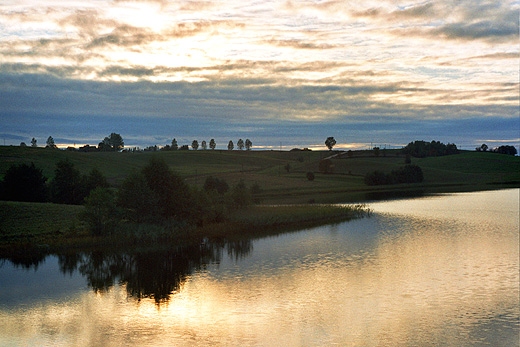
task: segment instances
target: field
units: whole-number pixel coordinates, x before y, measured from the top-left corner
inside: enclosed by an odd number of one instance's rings
[[[374,187],[365,185],[363,179],[366,174],[375,170],[389,172],[404,165],[405,157],[397,150],[387,151],[377,157],[370,151],[355,151],[350,156],[343,152],[315,151],[185,151],[162,152],[116,153],[103,152],[85,153],[37,148],[0,147],[0,179],[4,176],[9,167],[14,164],[33,162],[50,181],[53,177],[56,163],[67,158],[84,174],[95,168],[99,169],[116,188],[128,174],[141,168],[154,156],[161,158],[190,185],[201,187],[210,175],[227,181],[231,187],[242,179],[248,186],[258,185],[262,191],[257,196],[263,205],[231,217],[226,226],[229,235],[236,235],[247,229],[258,235],[265,231],[257,230],[259,226],[267,230],[286,229],[352,218],[356,213],[315,205],[311,206],[307,203],[364,202],[377,198],[440,192],[469,191],[515,187],[520,187],[520,158],[492,153],[466,152],[451,156],[417,159],[412,157],[412,163],[421,167],[424,173],[424,182],[419,184],[406,184]],[[51,244],[58,247],[95,243],[79,216],[84,207],[66,205],[8,202],[0,201],[0,246],[7,247],[11,244]],[[319,161],[330,156],[334,169],[334,173],[324,174],[319,172]],[[208,226],[198,232],[217,237],[222,237],[222,225]],[[313,172],[316,178],[310,182],[306,176],[307,172]],[[276,204],[294,204],[282,208]],[[151,228],[145,232],[156,233],[156,229]]]
[[[164,159],[173,170],[184,178],[188,184],[201,187],[207,177],[211,175],[227,181],[231,187],[242,179],[249,186],[257,184],[262,191],[259,197],[264,204],[317,202],[317,203],[365,201],[375,194],[383,192],[401,192],[411,190],[423,190],[428,192],[479,190],[520,186],[520,157],[515,157],[484,152],[463,152],[457,155],[417,159],[412,157],[412,163],[420,166],[424,173],[424,182],[419,184],[371,187],[364,184],[363,179],[366,174],[375,170],[389,172],[404,165],[404,156],[397,150],[389,150],[376,157],[369,151],[354,151],[350,157],[345,153],[324,151],[224,151],[219,150],[123,153],[100,152],[90,153],[72,152],[39,148],[0,147],[0,179],[12,164],[33,162],[38,167],[42,169],[45,176],[52,180],[56,162],[68,158],[82,172],[86,173],[95,167],[104,174],[112,185],[117,186],[130,173],[143,167],[153,155]],[[334,168],[334,174],[323,174],[319,172],[319,160],[335,154],[339,154],[332,161]],[[314,172],[315,181],[306,180],[306,172]]]

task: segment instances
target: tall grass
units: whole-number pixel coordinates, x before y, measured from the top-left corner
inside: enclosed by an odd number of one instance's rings
[[[199,235],[210,237],[222,237],[226,238],[247,237],[260,237],[279,233],[287,231],[299,230],[304,228],[326,224],[331,224],[358,218],[362,218],[370,215],[370,210],[366,205],[360,204],[355,205],[284,205],[256,206],[249,209],[237,211],[231,215],[227,221],[223,223],[206,226],[198,230]]]

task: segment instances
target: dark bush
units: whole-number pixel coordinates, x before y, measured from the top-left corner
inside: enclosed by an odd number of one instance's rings
[[[315,178],[315,176],[313,172],[307,172],[306,176],[309,181],[313,181]]]
[[[365,184],[370,185],[384,185],[389,184],[389,176],[384,173],[380,171],[377,170],[373,172],[366,175],[364,179]]]
[[[14,201],[37,202],[42,202],[47,201],[47,189],[46,182],[47,178],[44,177],[41,169],[35,167],[34,162],[29,165],[27,164],[14,165],[9,168],[6,173],[1,186],[3,187],[1,194],[2,194],[2,199]]]
[[[325,173],[325,174],[334,172],[334,164],[333,164],[331,159],[324,159],[319,162],[319,170],[321,173]]]
[[[56,164],[55,175],[54,179],[51,183],[51,189],[52,201],[56,203],[69,204],[74,204],[78,205],[83,203],[83,201],[87,194],[86,188],[80,172],[76,169],[71,161],[67,159],[61,161]]]
[[[222,195],[226,193],[229,189],[229,187],[228,183],[224,180],[219,179],[212,176],[209,176],[206,180],[203,187],[204,191],[209,192],[214,190],[214,191],[218,192],[218,194]]]
[[[377,170],[373,172],[366,175],[364,180],[366,185],[386,185],[390,184],[413,183],[418,183],[422,182],[424,178],[422,170],[419,166],[415,165],[407,165],[396,170],[393,170],[390,174],[386,174],[382,172]]]

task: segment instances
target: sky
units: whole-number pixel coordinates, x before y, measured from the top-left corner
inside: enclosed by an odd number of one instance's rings
[[[175,138],[180,145],[214,138],[218,148],[227,148],[228,140],[251,139],[254,149],[325,148],[324,140],[331,135],[337,140],[336,149],[361,149],[373,147],[399,148],[414,140],[453,142],[460,148],[473,149],[485,142],[490,148],[501,145],[520,146],[519,83],[519,0],[368,0],[360,1],[338,0],[221,0],[217,1],[143,0],[1,0],[0,5],[0,145],[29,144],[33,136],[42,147],[50,135],[59,146],[96,145],[113,131],[122,135],[126,147],[164,146]]]

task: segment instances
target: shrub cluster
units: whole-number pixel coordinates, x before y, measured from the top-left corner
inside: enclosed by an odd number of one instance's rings
[[[513,156],[517,154],[517,151],[515,147],[510,145],[503,145],[493,149],[492,152],[498,153],[501,154],[513,155]]]
[[[424,178],[422,170],[419,166],[415,165],[407,165],[396,170],[393,170],[390,174],[386,174],[382,172],[377,170],[373,172],[366,175],[364,180],[365,184],[370,185],[385,185],[405,183],[417,183],[422,182]]]

